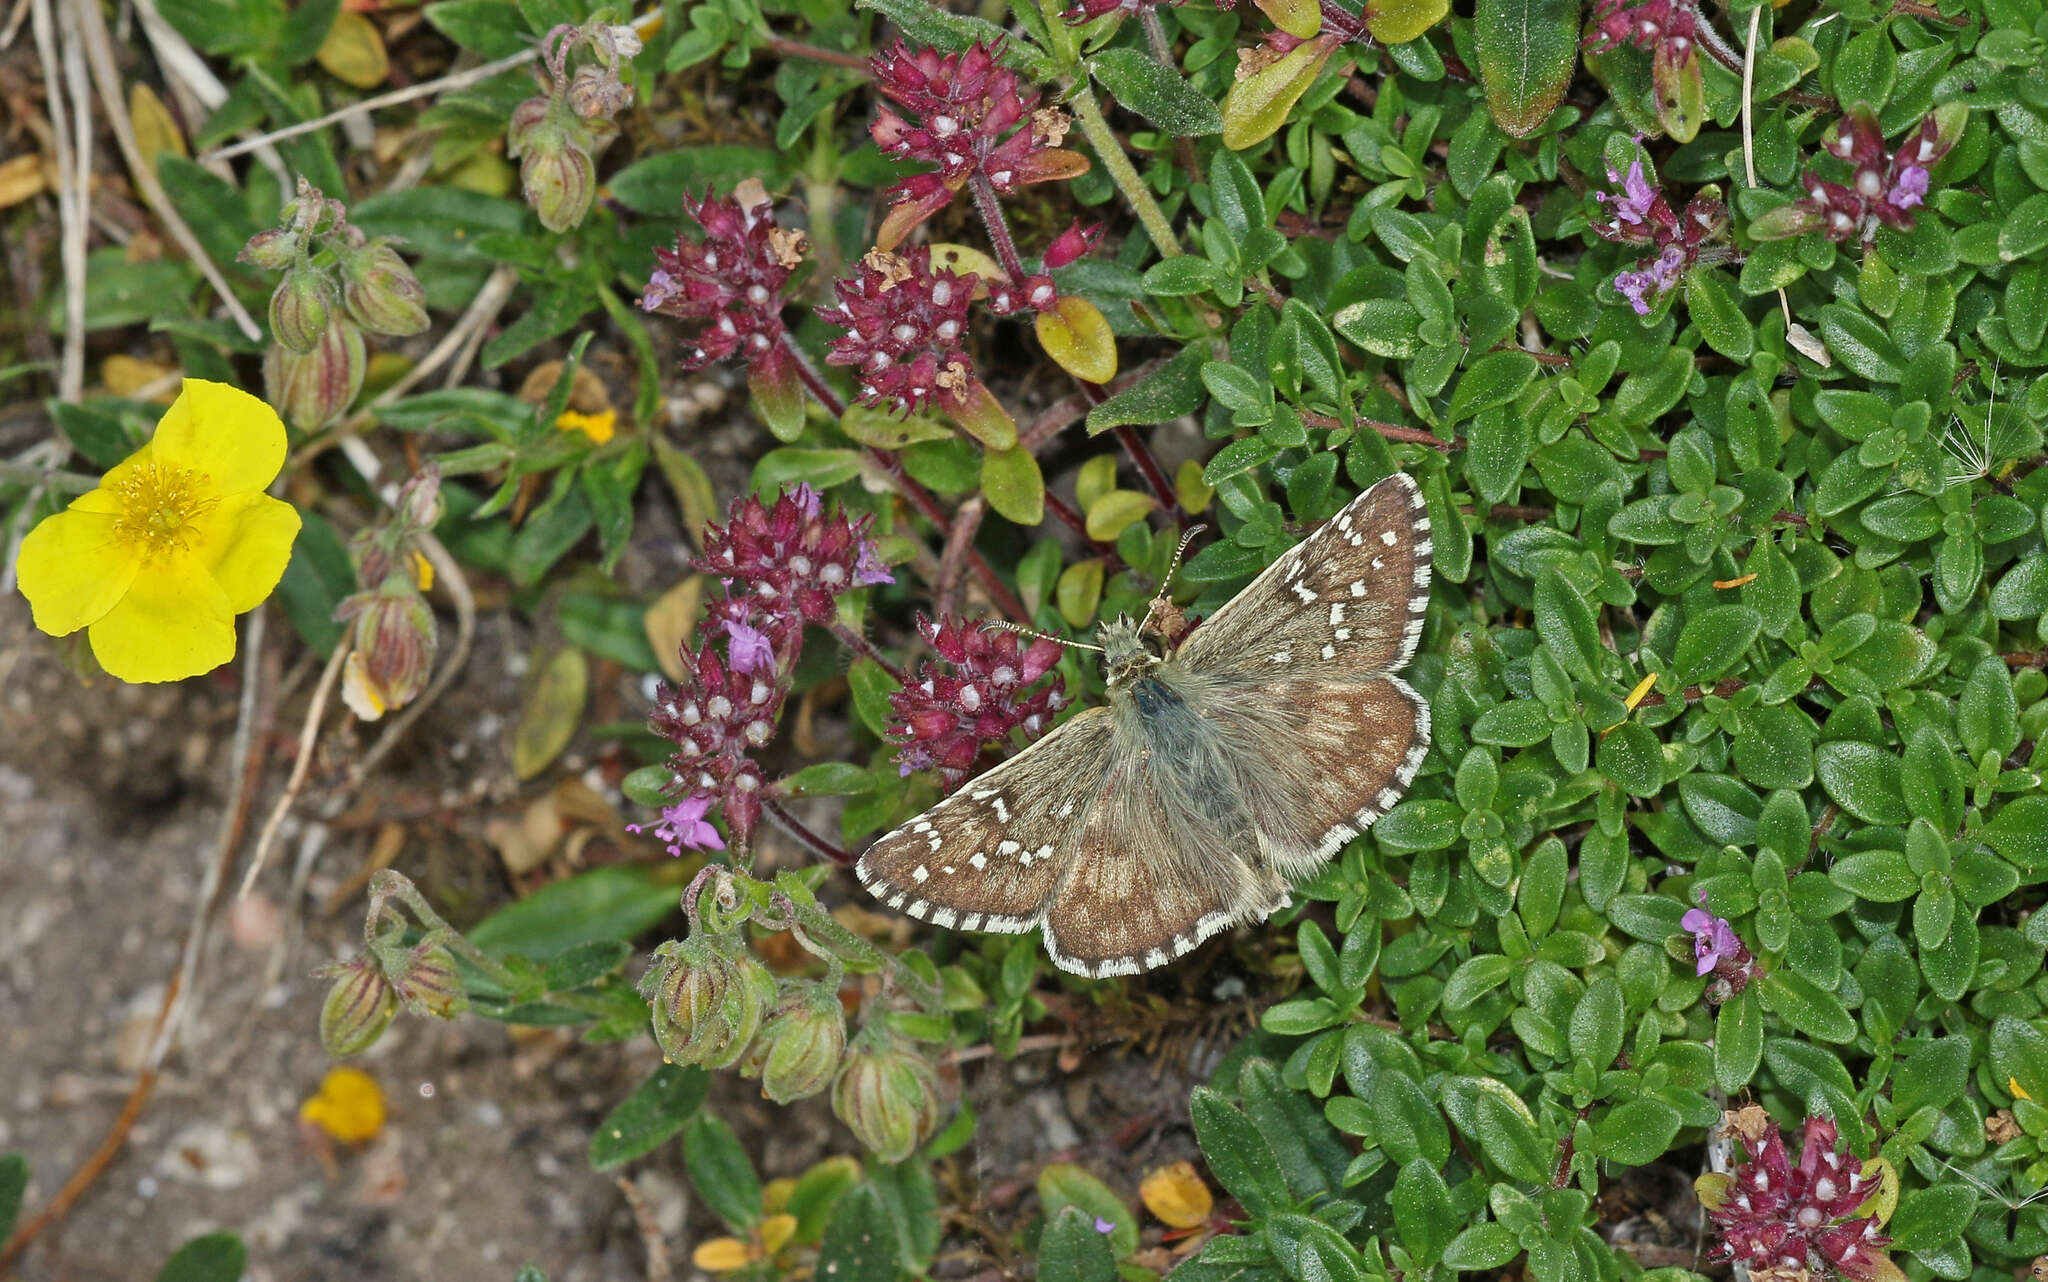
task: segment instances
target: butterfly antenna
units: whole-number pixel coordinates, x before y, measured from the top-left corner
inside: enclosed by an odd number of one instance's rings
[[[1007,620],[990,620],[983,625],[985,629],[994,629],[1012,632],[1024,636],[1053,642],[1064,647],[1102,652],[1101,646],[1083,642],[1026,627]]]
[[[1197,524],[1188,528],[1179,541],[1177,549],[1161,584],[1162,596],[1167,585],[1173,581],[1188,548],[1197,535],[1206,530],[1206,524]]]

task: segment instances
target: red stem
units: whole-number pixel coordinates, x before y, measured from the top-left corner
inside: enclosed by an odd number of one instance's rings
[[[1014,282],[1021,284],[1026,274],[1013,237],[992,184],[985,175],[978,171],[970,177],[969,184],[977,210],[982,218],[996,253],[999,264]]]
[[[889,475],[897,491],[938,528],[942,538],[950,533],[952,522],[931,493],[906,473],[899,458],[894,454],[871,447],[864,447],[869,457]],[[967,553],[968,563],[996,606],[1015,622],[1028,622],[1031,617],[1022,602],[979,553],[970,548]],[[785,333],[781,341],[806,388],[834,418],[843,418],[847,407],[793,340]]]
[[[825,840],[789,813],[776,798],[769,796],[762,799],[763,813],[785,832],[814,853],[840,866],[850,866],[854,861],[854,856],[844,848]]]

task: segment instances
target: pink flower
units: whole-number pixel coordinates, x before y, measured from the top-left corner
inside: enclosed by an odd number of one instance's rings
[[[684,848],[696,850],[724,850],[725,844],[719,833],[704,817],[711,803],[709,797],[691,796],[664,808],[660,819],[654,826],[654,835],[665,843],[671,856],[680,856]],[[627,825],[628,830],[637,833],[645,829],[646,825]]]
[[[1607,171],[1609,181],[1621,185],[1624,191],[1618,196],[1603,192],[1594,192],[1595,201],[1611,206],[1615,216],[1611,223],[1595,228],[1604,238],[1620,240],[1650,240],[1652,224],[1675,228],[1676,220],[1660,189],[1651,186],[1646,176],[1638,137],[1638,150],[1625,176],[1609,167]]]
[[[1837,126],[1833,137],[1822,145],[1829,154],[1850,167],[1847,183],[1836,181],[1811,168],[1805,176],[1806,198],[1762,215],[1751,224],[1751,232],[1760,239],[1777,239],[1817,230],[1838,243],[1874,240],[1881,225],[1907,231],[1915,225],[1914,209],[1924,205],[1930,186],[1930,168],[1952,148],[1959,126],[1945,131],[1938,112],[1925,118],[1894,150],[1886,145],[1878,119],[1866,104],[1858,104]]]
[[[708,806],[716,800],[737,837],[744,844],[759,816],[766,775],[751,755],[768,744],[773,735],[786,690],[772,675],[743,673],[722,663],[709,642],[694,653],[686,647],[681,655],[686,675],[681,687],[661,686],[649,719],[649,727],[678,746],[670,761],[677,789]]]
[[[1702,907],[1689,910],[1681,919],[1681,927],[1693,933],[1696,962],[1696,974],[1702,976],[1714,970],[1723,957],[1733,958],[1746,949],[1729,923]],[[1700,898],[1702,905],[1706,901],[1702,892]]]
[[[1664,55],[1676,64],[1691,55],[1697,36],[1698,17],[1691,0],[1597,0],[1591,32],[1586,39],[1585,47],[1593,53],[1606,52],[1625,45]]]
[[[1015,633],[969,626],[951,618],[937,623],[921,615],[916,626],[951,671],[927,662],[910,685],[890,696],[894,719],[892,730],[900,772],[937,767],[949,792],[967,778],[985,745],[1005,741],[1018,728],[1030,740],[1051,727],[1052,714],[1064,705],[1063,682],[1058,677],[1034,691],[1028,689],[1056,666],[1063,648],[1055,641],[1039,639],[1024,647]]]
[[[1680,214],[1675,212],[1661,189],[1651,185],[1646,173],[1638,139],[1638,150],[1625,175],[1609,167],[1608,179],[1622,187],[1620,195],[1596,191],[1595,199],[1613,210],[1613,218],[1591,225],[1596,234],[1611,241],[1657,247],[1656,255],[1615,276],[1614,287],[1638,315],[1650,315],[1656,300],[1676,287],[1700,260],[1710,241],[1718,238],[1727,225],[1727,210],[1718,200],[1697,195]]]
[[[708,191],[702,200],[683,197],[684,211],[702,229],[702,240],[679,237],[673,249],[656,249],[657,270],[651,275],[641,302],[643,310],[707,323],[683,364],[690,370],[738,355],[751,366],[778,370],[788,359],[783,343],[786,330],[780,316],[783,289],[801,254],[801,234],[777,228],[767,194],[757,184],[743,184],[738,198],[721,198]]]
[[[774,649],[765,633],[740,620],[726,623],[725,630],[728,641],[728,656],[734,670],[750,674],[772,669],[774,665]]]
[[[819,498],[808,486],[799,485],[781,494],[771,505],[749,495],[732,504],[726,524],[706,526],[703,555],[695,564],[700,570],[723,578],[733,599],[745,601],[748,611],[769,615],[786,615],[822,625],[834,620],[836,597],[857,586],[894,581],[880,564],[868,533],[871,517],[850,520],[843,514],[824,516]],[[744,614],[733,621],[753,629]],[[753,647],[752,637],[741,643]]]
[[[828,348],[827,363],[855,368],[861,378],[858,401],[907,413],[918,411],[935,401],[948,408],[964,404],[977,384],[966,349],[967,317],[977,278],[931,267],[929,247],[918,246],[901,255],[874,252],[863,259],[854,278],[835,282],[839,305],[817,309],[819,318],[847,331]]]
[[[1043,265],[1048,270],[1056,270],[1092,253],[1102,238],[1105,225],[1098,223],[1085,227],[1077,220],[1049,245],[1043,254]]]
[[[1023,90],[1016,74],[1000,64],[1002,46],[976,42],[962,53],[944,54],[932,49],[911,49],[901,41],[870,59],[879,91],[910,114],[883,107],[870,132],[885,155],[934,165],[936,172],[915,175],[890,190],[890,201],[903,211],[888,218],[880,244],[893,248],[904,232],[943,208],[970,179],[984,181],[1001,195],[1027,184],[1074,176],[1087,168],[1084,158],[1057,145],[1065,133],[1065,117],[1056,111],[1038,112],[1039,92]]]
[[[1791,1165],[1778,1126],[1768,1123],[1761,1132],[1739,1129],[1746,1155],[1729,1179],[1718,1205],[1707,1208],[1718,1232],[1709,1258],[1738,1261],[1780,1277],[1809,1273],[1817,1277],[1838,1277],[1865,1282],[1889,1271],[1882,1248],[1890,1240],[1879,1233],[1875,1217],[1850,1218],[1876,1189],[1861,1176],[1861,1163],[1846,1153],[1834,1122],[1825,1118],[1808,1118],[1805,1124],[1798,1166]]]

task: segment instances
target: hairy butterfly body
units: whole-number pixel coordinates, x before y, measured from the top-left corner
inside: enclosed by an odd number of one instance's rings
[[[1291,880],[1309,875],[1398,801],[1419,768],[1429,745],[1429,706],[1398,674],[1416,652],[1429,594],[1431,545],[1423,498],[1413,479],[1397,473],[1373,486],[1261,574],[1176,646],[1124,618],[1100,629],[1110,695],[870,847],[855,865],[862,884],[889,906],[953,929],[1017,933],[1040,929],[1054,963],[1083,976],[1129,974],[1165,964],[1228,926],[1262,920],[1289,902]]]

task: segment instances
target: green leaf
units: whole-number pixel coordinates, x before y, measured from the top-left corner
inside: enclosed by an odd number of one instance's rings
[[[543,963],[581,944],[596,940],[631,939],[676,911],[680,882],[644,865],[605,865],[553,883],[498,910],[468,934],[473,944],[498,957],[515,953]]]
[[[1886,1228],[1895,1248],[1910,1251],[1927,1251],[1960,1239],[1975,1212],[1977,1201],[1975,1191],[1962,1183],[1944,1183],[1907,1193],[1901,1198]]]
[[[1123,1258],[1136,1250],[1140,1241],[1137,1219],[1128,1206],[1100,1180],[1080,1166],[1070,1163],[1050,1163],[1039,1173],[1037,1189],[1044,1214],[1052,1218],[1065,1208],[1076,1207],[1087,1214],[1091,1228],[1099,1221],[1106,1221],[1113,1226],[1106,1235],[1114,1257]]]
[[[1864,822],[1878,824],[1903,824],[1911,817],[1902,796],[1901,762],[1898,756],[1860,741],[1822,743],[1816,751],[1816,769],[1826,793],[1845,811]]]
[[[1856,1025],[1838,999],[1796,971],[1782,968],[1766,975],[1760,983],[1764,1007],[1782,1018],[1796,1030],[1819,1040],[1846,1044],[1856,1037]]]
[[[1835,884],[1867,901],[1890,904],[1906,899],[1920,891],[1920,878],[1909,866],[1905,854],[1890,850],[1877,850],[1848,855],[1839,860],[1827,874]]]
[[[895,1282],[900,1275],[896,1231],[883,1198],[873,1185],[863,1183],[841,1198],[832,1211],[820,1245],[816,1276],[832,1278],[832,1282]]]
[[[331,656],[350,626],[333,618],[335,608],[357,588],[355,569],[347,549],[332,525],[317,513],[301,514],[302,525],[277,590],[284,612],[307,645],[324,656]]]
[[[1606,1069],[1620,1052],[1624,1038],[1625,1003],[1620,983],[1611,975],[1603,975],[1593,981],[1574,1007],[1568,1033],[1571,1052],[1576,1057],[1590,1061],[1596,1069]]]
[[[1482,1154],[1510,1178],[1523,1181],[1542,1181],[1552,1173],[1545,1168],[1550,1156],[1549,1149],[1531,1124],[1520,1113],[1489,1091],[1479,1091],[1477,1095],[1473,1120]]]
[[[1037,1273],[1041,1282],[1114,1282],[1117,1277],[1116,1263],[1108,1236],[1095,1230],[1093,1218],[1081,1208],[1069,1204],[1051,1217],[1040,1240]]]
[[[657,152],[617,172],[605,184],[610,194],[635,212],[662,219],[676,219],[684,194],[700,197],[707,186],[726,194],[742,179],[753,177],[773,184],[783,174],[787,161],[785,154],[772,148],[737,145],[695,145]]]
[[[1964,1035],[1915,1040],[1907,1044],[1894,1072],[1893,1097],[1899,1116],[1908,1117],[1922,1107],[1942,1108],[1962,1094],[1967,1085],[1971,1058],[1970,1039]]]
[[[1751,1082],[1761,1061],[1763,1045],[1763,1013],[1757,990],[1751,986],[1739,995],[1723,1003],[1716,1013],[1714,1051],[1714,1075],[1717,1088],[1733,1096]]]
[[[787,777],[782,784],[794,796],[848,796],[868,791],[873,778],[867,769],[849,762],[820,762],[804,768]]]
[[[246,1248],[240,1238],[232,1232],[220,1231],[192,1239],[184,1243],[166,1262],[157,1276],[159,1282],[237,1282],[246,1268],[247,1258]]]
[[[1479,71],[1492,117],[1502,130],[1517,138],[1529,137],[1541,127],[1559,103],[1577,60],[1579,0],[1479,0],[1474,26]]]
[[[760,1181],[731,1127],[717,1116],[695,1110],[685,1124],[684,1139],[685,1160],[690,1179],[700,1198],[736,1233],[744,1234],[763,1218]]]
[[[1599,770],[1634,796],[1652,797],[1662,790],[1664,776],[1661,746],[1652,731],[1633,721],[1626,721],[1606,734],[1595,756]]]
[[[1538,367],[1534,357],[1523,351],[1497,351],[1483,356],[1469,367],[1454,390],[1445,421],[1453,424],[1486,410],[1512,401],[1535,376]]]
[[[1762,632],[1762,620],[1757,611],[1741,605],[1725,605],[1704,610],[1690,618],[1680,636],[1670,672],[1671,679],[1678,685],[1707,685],[1727,672]]]
[[[1686,295],[1689,314],[1705,340],[1715,350],[1735,360],[1746,360],[1754,353],[1755,337],[1753,326],[1742,312],[1733,286],[1722,272],[1711,269],[1696,269],[1686,277]]]
[[[708,1089],[709,1075],[700,1067],[666,1064],[659,1068],[606,1116],[592,1134],[588,1151],[590,1166],[597,1171],[608,1171],[653,1151],[674,1135],[698,1111]]]
[[[1610,1160],[1631,1166],[1646,1165],[1667,1152],[1683,1121],[1683,1116],[1672,1105],[1656,1098],[1642,1097],[1627,1100],[1614,1108],[1593,1127],[1600,1154]]]
[[[1112,48],[1097,55],[1089,62],[1090,70],[1121,105],[1139,114],[1170,136],[1195,137],[1221,132],[1222,117],[1212,98],[1196,90],[1172,68],[1133,48]]]
[[[1465,1229],[1444,1249],[1441,1262],[1450,1268],[1463,1272],[1498,1270],[1522,1251],[1521,1245],[1512,1232],[1501,1224],[1483,1221]],[[1525,1178],[1536,1179],[1541,1175]]]
[[[1390,1194],[1395,1227],[1408,1252],[1424,1265],[1436,1262],[1459,1231],[1461,1216],[1453,1206],[1449,1189],[1441,1173],[1431,1163],[1419,1158],[1404,1164]]]
[[[1331,317],[1332,326],[1339,335],[1371,354],[1394,359],[1405,359],[1418,353],[1425,346],[1419,334],[1420,314],[1407,301],[1390,299],[1371,299],[1349,304]]]
[[[29,1169],[26,1157],[19,1153],[0,1154],[0,1244],[5,1242],[12,1236],[29,1179]]]
[[[1508,980],[1518,967],[1512,959],[1498,954],[1486,954],[1469,958],[1458,967],[1444,987],[1443,1000],[1446,1009],[1456,1011],[1472,1004]]]
[[[1090,410],[1085,423],[1090,436],[1123,425],[1149,425],[1173,420],[1198,408],[1205,392],[1199,375],[1207,356],[1201,344],[1190,344],[1122,391],[1115,394]]]
[[[2048,246],[2048,194],[2037,193],[2022,201],[2005,215],[1999,223],[1997,246],[2000,259],[2006,262],[2018,261]]]
[[[1267,1141],[1245,1115],[1214,1089],[1205,1086],[1195,1088],[1190,1097],[1190,1113],[1199,1145],[1216,1180],[1252,1214],[1261,1216],[1291,1204],[1280,1165]]]
[[[1044,479],[1035,455],[1028,449],[1019,446],[1006,450],[984,452],[980,486],[991,508],[1001,516],[1026,527],[1036,526],[1043,520],[1045,492]]]

